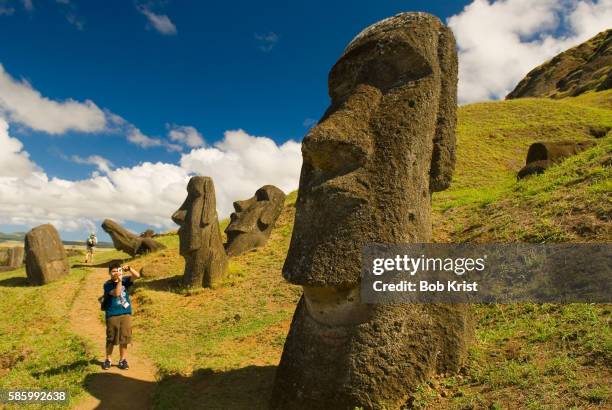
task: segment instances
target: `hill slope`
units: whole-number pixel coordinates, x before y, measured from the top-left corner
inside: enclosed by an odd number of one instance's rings
[[[459,109],[457,171],[450,189],[433,196],[436,242],[475,241],[610,241],[611,188],[610,167],[612,134],[594,140],[592,129],[612,128],[611,91],[561,100],[527,99],[469,105]],[[144,269],[145,277],[137,286],[133,299],[135,306],[134,329],[135,341],[158,368],[160,381],[155,388],[154,407],[161,409],[183,408],[266,409],[274,374],[300,290],[282,280],[281,270],[290,240],[296,194],[291,194],[266,247],[231,259],[228,278],[220,289],[186,290],[179,285],[184,263],[178,252],[177,235],[160,237],[168,249],[130,261],[130,265]],[[609,408],[612,392],[612,339],[610,306],[589,304],[559,305],[518,304],[474,307],[478,330],[466,369],[459,375],[440,377],[421,387],[409,400],[413,408],[452,409],[485,408]],[[82,336],[71,332],[62,319],[82,283],[90,278],[81,267],[64,280],[39,288],[24,287],[24,270],[0,274],[0,387],[68,388],[76,401],[86,388],[81,381],[99,369],[93,358],[100,356]],[[523,165],[527,148],[534,140],[593,139],[598,145],[536,177],[516,182],[516,171]],[[96,254],[97,263],[129,256],[116,252]],[[589,222],[593,229],[574,229]]]
[[[554,57],[554,58],[529,72],[526,76],[506,98],[511,99],[527,97],[546,97],[559,98],[569,96],[576,96],[588,91],[600,91],[612,88],[612,30],[606,30],[589,40]]]

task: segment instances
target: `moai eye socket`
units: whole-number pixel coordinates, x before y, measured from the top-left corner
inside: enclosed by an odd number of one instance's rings
[[[335,101],[344,99],[360,84],[367,84],[375,87],[384,92],[412,81],[416,81],[430,75],[433,71],[431,64],[418,52],[407,43],[395,42],[383,43],[374,40],[346,54],[332,69],[329,76],[329,87],[331,99]]]

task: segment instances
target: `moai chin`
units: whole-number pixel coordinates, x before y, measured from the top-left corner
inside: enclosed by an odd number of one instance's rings
[[[252,198],[240,201],[235,201],[233,204],[235,212],[231,214],[231,221],[225,230],[228,240],[227,239],[226,249],[228,256],[236,256],[255,248],[264,246],[268,239],[276,221],[282,211],[284,203],[285,195],[280,189],[272,185],[265,185],[257,190]]]
[[[211,177],[195,176],[190,179],[187,188],[188,195],[181,207],[172,216],[172,220],[180,226],[178,232],[180,240],[180,253],[185,259],[185,270],[183,280],[185,285],[191,287],[214,287],[222,280],[227,268],[227,256],[224,249],[217,214],[214,184]]]
[[[455,163],[455,146],[457,59],[454,37],[438,18],[424,13],[402,13],[379,22],[363,30],[348,46],[329,74],[330,107],[302,142],[303,162],[300,179],[293,236],[283,270],[284,279],[303,288],[303,295],[297,306],[277,372],[271,403],[274,409],[308,409],[399,408],[413,389],[435,372],[456,371],[463,362],[470,327],[464,306],[430,305],[368,305],[359,303],[362,246],[371,243],[428,243],[431,238],[431,193],[446,189],[450,183]]]

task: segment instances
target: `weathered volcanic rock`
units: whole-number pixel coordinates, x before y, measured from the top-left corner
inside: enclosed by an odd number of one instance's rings
[[[526,76],[506,98],[510,99],[528,97],[544,97],[559,98],[569,96],[576,96],[588,91],[600,91],[612,88],[612,28],[600,33],[591,39],[556,56],[549,61],[532,70]]]
[[[190,179],[187,188],[187,197],[182,205],[172,216],[172,220],[180,226],[178,233],[180,241],[180,253],[185,259],[185,269],[183,279],[185,285],[191,287],[215,287],[223,278],[227,269],[227,256],[224,249],[217,215],[215,191],[212,179],[208,177],[195,176]]]
[[[102,227],[111,237],[113,244],[116,249],[127,253],[132,256],[154,252],[165,249],[164,245],[149,238],[142,238],[129,231],[113,220],[107,219],[102,222]]]
[[[366,28],[349,44],[329,75],[330,106],[316,127],[311,129],[302,144],[303,159],[292,238],[282,275],[291,283],[302,286],[304,291],[295,313],[276,375],[271,404],[273,409],[308,409],[399,408],[413,390],[435,372],[456,372],[463,362],[472,327],[466,305],[376,305],[360,303],[361,251],[367,243],[426,243],[431,241],[431,193],[448,187],[454,170],[457,78],[456,45],[451,31],[434,16],[423,13],[402,13]]]
[[[24,262],[25,251],[23,247],[17,246],[19,247],[13,247],[8,249],[8,254],[7,265],[9,268],[16,269],[22,266]]]
[[[248,199],[234,202],[233,204],[235,212],[230,215],[231,222],[225,230],[228,240],[225,246],[228,256],[236,256],[255,248],[264,246],[268,239],[276,221],[283,208],[285,195],[280,189],[272,185],[265,185],[257,190],[254,196]]]
[[[34,228],[25,235],[25,258],[27,278],[30,283],[36,285],[43,285],[57,279],[61,278],[69,273],[69,264],[63,244],[57,231],[51,224],[46,224]]]
[[[155,231],[154,231],[151,229],[147,229],[146,231],[142,232],[139,236],[143,238],[151,238],[155,236]]]

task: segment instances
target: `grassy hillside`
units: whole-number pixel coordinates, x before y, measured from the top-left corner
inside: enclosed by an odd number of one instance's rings
[[[155,393],[156,408],[256,409],[265,408],[284,341],[301,290],[284,282],[280,272],[291,235],[295,197],[295,192],[287,197],[286,205],[266,247],[232,259],[227,280],[220,289],[186,290],[179,285],[184,262],[178,254],[178,239],[175,234],[160,238],[169,248],[129,262],[146,274],[133,294],[136,312],[134,323],[135,339],[158,368],[160,380]],[[610,176],[611,134],[598,140],[597,146],[538,176],[516,183],[515,173],[523,164],[528,145],[536,140],[591,139],[591,128],[612,127],[611,91],[563,100],[528,99],[464,106],[459,112],[457,173],[451,189],[433,196],[436,241],[610,241]],[[476,306],[477,332],[467,368],[458,376],[440,377],[421,387],[410,401],[413,408],[610,408],[612,384],[612,342],[610,305],[552,305],[519,304],[512,306]],[[84,388],[80,380],[96,369],[93,361],[98,353],[88,350],[86,341],[68,331],[62,319],[81,280],[87,280],[86,269],[74,269],[69,278],[41,288],[23,287],[23,270],[0,274],[0,388],[10,386],[54,387],[67,386],[76,397]],[[128,256],[122,253],[110,252],[98,256],[98,262]]]

